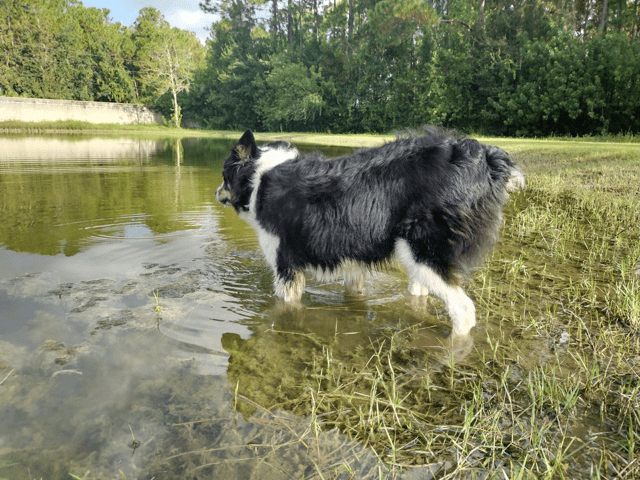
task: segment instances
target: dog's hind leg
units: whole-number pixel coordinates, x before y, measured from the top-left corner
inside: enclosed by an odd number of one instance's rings
[[[429,290],[426,286],[421,284],[417,279],[411,279],[410,282],[409,287],[409,291],[412,295],[417,296],[425,296],[429,295]]]
[[[443,300],[452,321],[452,330],[454,334],[467,335],[476,322],[475,317],[475,307],[472,301],[466,294],[461,287],[449,284],[429,266],[416,261],[410,246],[406,240],[400,238],[396,243],[396,255],[407,271],[410,281],[410,293],[423,295],[423,292],[428,292]]]
[[[343,266],[344,283],[347,294],[357,295],[363,293],[365,278],[365,272],[364,267],[354,262],[352,264]]]

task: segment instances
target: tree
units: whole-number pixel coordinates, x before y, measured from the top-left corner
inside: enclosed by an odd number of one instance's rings
[[[109,21],[109,9],[84,8],[78,5],[75,9],[75,15],[82,32],[80,46],[88,59],[91,69],[91,99],[99,101],[112,102],[132,102],[136,99],[133,79],[124,62],[132,55],[132,47],[130,31],[118,23],[112,25]]]
[[[316,118],[320,116],[325,105],[321,92],[322,75],[315,67],[307,68],[301,63],[291,63],[281,56],[272,59],[270,71],[268,72],[264,81],[253,82],[263,93],[258,100],[257,110],[260,115],[265,126],[271,130],[315,130],[313,125]]]
[[[81,30],[75,18],[73,4],[65,0],[36,0],[29,2],[14,0],[8,0],[0,4],[0,63],[2,67],[0,74],[0,90],[3,94],[50,98],[89,100],[88,86],[91,74],[89,60],[80,47]]]
[[[471,2],[464,0],[340,0],[325,2],[314,0],[204,0],[205,7],[219,13],[223,18],[213,26],[206,72],[200,75],[200,101],[191,101],[207,124],[218,128],[291,129],[347,131],[387,131],[429,123],[481,133],[519,135],[580,134],[639,130],[640,48],[637,38],[640,16],[640,0],[499,0]]]
[[[118,24],[111,23],[106,9],[85,8],[78,0],[8,0],[0,3],[0,94],[60,99],[91,100],[129,102],[135,99],[133,79],[126,63],[131,54],[130,30]]]
[[[272,52],[274,39],[256,20],[254,3],[244,0],[226,0],[216,3],[208,1],[200,4],[204,11],[218,13],[222,18],[212,25],[205,68],[199,75],[198,89],[194,94],[198,99],[190,101],[199,108],[188,111],[189,115],[210,128],[240,129],[249,128],[261,130],[260,115],[257,111],[257,100],[260,96],[260,92],[256,91],[255,82],[264,78],[267,67],[265,61]]]
[[[141,10],[136,21],[133,38],[137,48],[134,63],[137,69],[137,75],[141,85],[141,100],[156,99],[170,91],[173,102],[173,123],[179,128],[181,121],[181,113],[178,101],[178,94],[184,91],[188,91],[191,85],[195,71],[204,65],[204,48],[193,33],[170,27],[159,11],[152,7],[148,7]]]

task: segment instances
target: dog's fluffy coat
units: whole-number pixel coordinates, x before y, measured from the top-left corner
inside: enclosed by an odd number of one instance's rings
[[[451,317],[455,334],[466,334],[475,324],[475,307],[460,286],[495,244],[502,222],[502,207],[508,200],[508,192],[524,187],[524,176],[506,152],[496,147],[484,145],[474,140],[453,138],[433,129],[426,129],[425,134],[408,136],[376,148],[361,150],[351,155],[329,160],[319,154],[302,155],[287,142],[277,142],[258,147],[251,131],[245,132],[224,163],[223,182],[216,193],[219,202],[232,205],[257,231],[260,245],[274,273],[275,294],[287,301],[299,301],[304,289],[304,269],[313,269],[320,278],[331,279],[343,274],[347,288],[356,291],[362,290],[365,272],[380,265],[395,256],[406,269],[410,279],[409,292],[415,295],[433,294],[443,300]]]

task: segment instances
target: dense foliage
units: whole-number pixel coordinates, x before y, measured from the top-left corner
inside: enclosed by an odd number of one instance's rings
[[[213,26],[206,69],[202,75],[198,106],[189,113],[211,127],[327,131],[376,132],[432,124],[491,134],[524,135],[627,133],[640,131],[640,40],[637,34],[639,1],[567,0],[546,1],[390,0],[347,0],[322,4],[320,0],[270,1],[261,16],[251,0],[206,0],[201,7],[220,13],[223,18]]]
[[[187,86],[181,91],[173,90],[186,118],[208,128],[353,132],[379,132],[428,124],[442,125],[480,133],[507,135],[577,135],[640,132],[640,0],[327,0],[203,0],[202,9],[217,14],[206,48],[206,66],[195,61],[182,74]],[[0,94],[122,101],[168,101],[156,94],[168,91],[144,75],[148,48],[142,27],[153,9],[143,9],[133,29],[110,23],[107,10],[86,9],[75,0],[30,0],[8,0],[0,8]],[[181,50],[183,57],[200,46],[186,43]],[[156,78],[170,66],[157,65]],[[161,17],[153,28],[160,28],[164,21]]]

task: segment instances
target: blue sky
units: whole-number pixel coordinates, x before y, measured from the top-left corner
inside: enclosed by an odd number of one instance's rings
[[[176,27],[194,32],[203,43],[208,37],[207,29],[215,20],[215,16],[210,14],[204,14],[199,7],[200,0],[180,0],[176,1],[166,0],[82,0],[84,7],[95,7],[101,9],[108,8],[112,22],[119,22],[127,26],[132,26],[142,8],[150,6],[159,10],[172,27]]]

